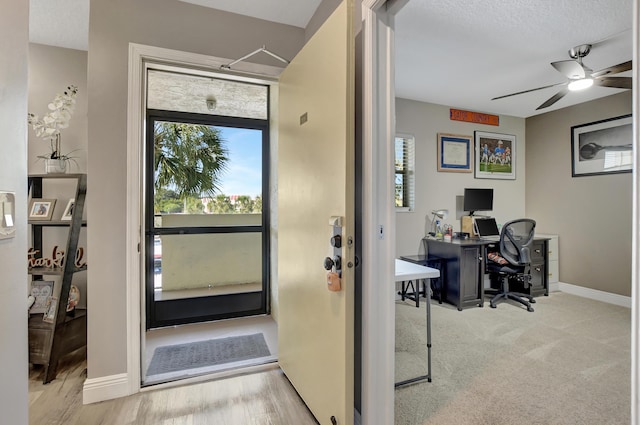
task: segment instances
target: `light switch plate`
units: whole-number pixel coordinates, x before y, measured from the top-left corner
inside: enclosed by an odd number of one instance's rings
[[[15,237],[15,192],[0,191],[0,239],[6,239]]]

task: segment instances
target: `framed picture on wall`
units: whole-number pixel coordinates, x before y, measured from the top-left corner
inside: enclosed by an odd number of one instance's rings
[[[620,173],[631,173],[633,165],[633,159],[632,144],[633,140],[632,127],[632,114],[622,116],[571,127],[572,177]]]
[[[475,178],[492,179],[499,179],[516,180],[516,137],[513,135],[475,131]]]
[[[440,172],[459,172],[468,173],[472,172],[473,155],[472,142],[472,137],[468,136],[449,134],[438,133],[437,138],[437,170]]]

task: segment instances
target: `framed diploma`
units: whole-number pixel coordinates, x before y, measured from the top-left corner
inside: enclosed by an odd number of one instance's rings
[[[472,172],[473,157],[472,140],[472,136],[468,136],[449,134],[438,133],[437,148],[437,170],[440,172],[459,172],[468,173]]]

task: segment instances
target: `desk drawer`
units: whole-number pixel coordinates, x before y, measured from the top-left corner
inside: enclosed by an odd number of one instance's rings
[[[530,293],[535,296],[540,294],[544,292],[545,288],[544,287],[544,277],[545,269],[544,264],[531,264],[531,281],[530,283],[531,289]]]
[[[532,245],[531,246],[531,259],[532,263],[537,262],[544,262],[545,257],[544,246],[545,246],[544,241],[533,241]]]
[[[543,295],[545,293],[544,264],[531,264],[531,280],[528,287],[525,287],[524,282],[514,279],[509,279],[509,289],[512,291],[528,294],[535,297]]]

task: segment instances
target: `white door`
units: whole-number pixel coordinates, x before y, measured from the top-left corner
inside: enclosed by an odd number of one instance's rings
[[[353,425],[354,277],[353,267],[354,253],[348,242],[354,231],[354,78],[353,0],[345,0],[286,68],[279,80],[278,193],[278,286],[277,309],[279,341],[278,356],[281,367],[320,424]],[[325,257],[334,255],[330,242],[334,228],[330,224],[331,217],[342,217],[342,290],[331,293],[327,288],[327,271],[322,267]]]

